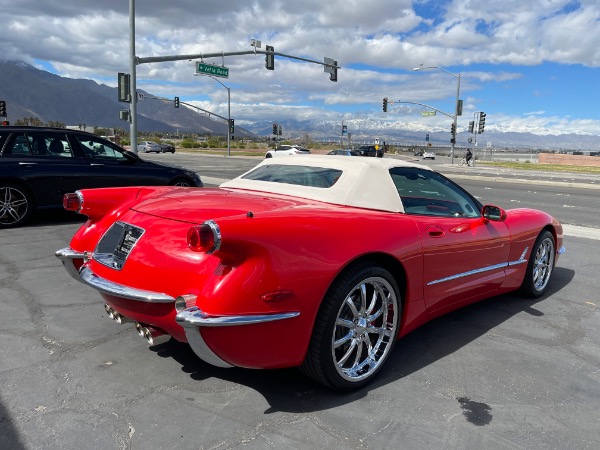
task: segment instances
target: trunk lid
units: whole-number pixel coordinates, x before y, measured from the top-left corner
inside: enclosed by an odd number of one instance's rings
[[[307,202],[301,199],[268,194],[268,197],[257,192],[239,191],[215,188],[182,188],[145,199],[134,205],[131,209],[138,212],[167,219],[191,223],[200,223],[206,220],[239,215],[245,215],[249,212],[255,213],[278,210],[296,207]]]

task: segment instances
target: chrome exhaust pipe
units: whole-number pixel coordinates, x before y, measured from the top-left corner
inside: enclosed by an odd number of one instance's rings
[[[114,320],[115,318],[115,312],[107,303],[106,305],[105,303],[104,308],[109,317],[110,318]]]
[[[129,323],[133,322],[133,320],[124,316],[120,314],[115,312],[114,316],[114,320],[118,323],[121,324]]]
[[[145,337],[146,332],[146,328],[141,324],[139,322],[135,322],[135,327],[138,333],[141,337]]]
[[[145,330],[145,337],[150,347],[151,346],[158,345],[166,342],[170,340],[171,336],[163,331],[153,327],[146,327]]]
[[[113,309],[107,304],[106,305],[105,303],[104,308],[110,318],[116,321],[117,323],[121,324],[130,323],[134,321],[122,315]]]

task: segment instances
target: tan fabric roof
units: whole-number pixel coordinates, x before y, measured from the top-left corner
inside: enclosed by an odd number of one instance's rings
[[[404,212],[403,206],[395,186],[389,174],[390,167],[417,167],[431,171],[429,167],[415,164],[392,158],[357,157],[326,155],[297,155],[284,158],[266,159],[256,166],[276,164],[281,165],[296,165],[337,169],[342,170],[342,174],[335,184],[329,188],[322,188],[273,182],[244,179],[242,175],[219,186],[223,188],[234,188],[294,196],[335,204],[394,212]]]

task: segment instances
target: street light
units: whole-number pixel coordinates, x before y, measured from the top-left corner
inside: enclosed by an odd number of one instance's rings
[[[461,74],[457,74],[449,71],[442,67],[437,66],[433,66],[425,67],[421,66],[419,67],[413,68],[413,71],[418,71],[426,69],[438,69],[443,71],[457,78],[457,83],[456,100],[454,113],[453,118],[453,128],[456,129],[457,125],[457,119],[459,106],[459,102],[460,84]],[[454,164],[455,142],[456,140],[454,136],[452,136],[451,141],[451,163]]]
[[[227,133],[227,156],[230,156],[230,148],[231,126],[230,104],[230,88],[222,83],[221,81],[214,77],[209,75],[210,78],[212,78],[220,84],[225,88],[227,89],[228,95],[228,112]]]

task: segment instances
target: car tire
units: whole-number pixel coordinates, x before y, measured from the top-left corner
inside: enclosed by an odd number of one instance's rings
[[[194,185],[193,184],[189,179],[181,178],[176,178],[171,184],[172,186],[187,187],[191,187]]]
[[[334,281],[323,301],[316,319],[308,351],[301,368],[303,372],[317,381],[335,390],[343,391],[357,389],[370,382],[380,370],[389,356],[396,340],[401,313],[401,299],[397,283],[389,271],[373,262],[363,262],[347,269]]]
[[[544,230],[537,238],[532,250],[521,287],[521,293],[526,296],[532,298],[536,298],[542,296],[547,289],[555,264],[555,242],[553,234],[549,230]]]
[[[265,158],[272,158],[272,154],[268,153],[265,155]]]
[[[31,215],[34,207],[32,198],[28,191],[19,185],[11,183],[2,183],[0,186],[0,228],[16,227],[27,221]]]

